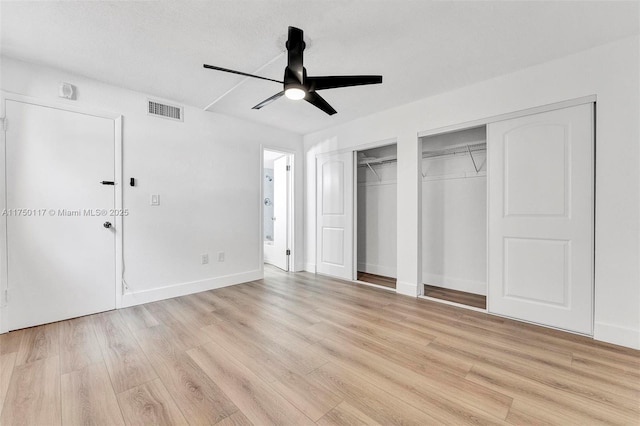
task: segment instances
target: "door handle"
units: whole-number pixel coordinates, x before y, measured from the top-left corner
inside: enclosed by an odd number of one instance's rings
[[[115,185],[115,182],[113,181],[101,181],[100,183],[103,185]]]
[[[106,221],[103,225],[105,229],[106,228],[108,229],[112,227],[112,224],[111,223],[107,221],[107,223]]]

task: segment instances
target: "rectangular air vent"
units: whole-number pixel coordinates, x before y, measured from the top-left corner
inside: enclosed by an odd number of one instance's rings
[[[148,100],[148,114],[161,117],[175,120],[179,121],[183,121],[183,108],[162,103],[152,100]]]

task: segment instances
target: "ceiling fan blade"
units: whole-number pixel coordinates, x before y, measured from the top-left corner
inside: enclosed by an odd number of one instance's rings
[[[331,76],[309,77],[306,78],[306,83],[311,90],[319,90],[354,86],[376,84],[382,83],[382,76],[378,75],[357,75],[353,76]]]
[[[260,109],[265,106],[273,102],[278,99],[284,95],[284,91],[282,91],[274,95],[254,106],[252,109]]]
[[[320,109],[329,115],[337,114],[337,111],[332,107],[318,94],[314,92],[308,92],[304,99],[308,102]]]
[[[206,64],[203,64],[203,67],[209,69],[221,71],[240,75],[264,80],[271,81],[283,84],[283,82],[278,80],[273,79],[255,75],[242,72],[225,68],[210,65]]]
[[[286,47],[288,52],[288,63],[287,67],[293,75],[297,78],[299,83],[303,84],[304,77],[303,58],[303,52],[305,48],[305,44],[303,38],[303,30],[290,26],[288,29],[288,39],[286,43]]]

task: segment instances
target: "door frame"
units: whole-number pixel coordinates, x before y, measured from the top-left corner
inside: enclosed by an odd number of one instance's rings
[[[352,178],[353,192],[353,197],[351,201],[354,204],[352,209],[353,213],[352,222],[353,228],[352,239],[353,237],[352,264],[351,281],[357,283],[382,289],[389,291],[398,291],[386,287],[357,280],[357,152],[389,145],[397,144],[397,137],[372,142],[368,142],[345,148],[315,154],[315,172],[317,177],[318,160],[324,157],[351,152],[354,170]],[[318,183],[316,178],[314,191],[315,211],[313,218],[314,223],[315,243],[315,273],[317,273],[317,269],[319,254],[318,216],[317,193]]]
[[[122,115],[120,114],[84,106],[77,106],[61,101],[46,100],[5,91],[0,91],[0,118],[2,122],[2,129],[0,129],[0,163],[6,168],[6,134],[5,130],[6,108],[6,101],[12,101],[87,115],[113,120],[114,130],[114,178],[116,183],[114,187],[115,193],[114,210],[122,210],[123,206],[122,133]],[[6,333],[9,327],[7,291],[9,287],[8,278],[8,269],[7,216],[0,216],[0,333]],[[115,223],[115,265],[114,276],[115,308],[119,309],[122,305],[123,285],[123,215],[116,215],[113,219]],[[5,210],[7,200],[6,173],[0,173],[0,211]],[[9,129],[12,123],[6,123]]]
[[[396,261],[396,287],[395,289],[363,281],[358,280],[358,195],[358,154],[359,152],[391,145],[396,145],[396,158],[397,156],[397,138],[364,144],[354,147],[354,155],[353,159],[354,163],[353,200],[354,204],[353,209],[353,229],[354,233],[353,250],[353,265],[352,280],[357,283],[373,287],[392,292],[396,292],[397,288],[397,258]],[[396,165],[396,188],[398,171]],[[396,211],[397,209],[397,198],[396,200]],[[395,237],[397,240],[397,229]]]
[[[259,185],[260,190],[259,225],[259,238],[260,243],[259,254],[259,259],[260,263],[259,268],[264,277],[264,202],[264,152],[268,151],[281,153],[288,156],[290,169],[289,174],[288,199],[287,240],[287,244],[290,254],[288,259],[287,272],[293,272],[295,269],[295,258],[296,254],[295,245],[295,157],[295,151],[283,148],[260,144],[260,176]]]

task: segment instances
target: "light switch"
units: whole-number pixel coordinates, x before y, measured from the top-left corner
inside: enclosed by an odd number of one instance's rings
[[[159,194],[152,194],[150,204],[153,206],[158,206],[160,205],[160,201]]]

